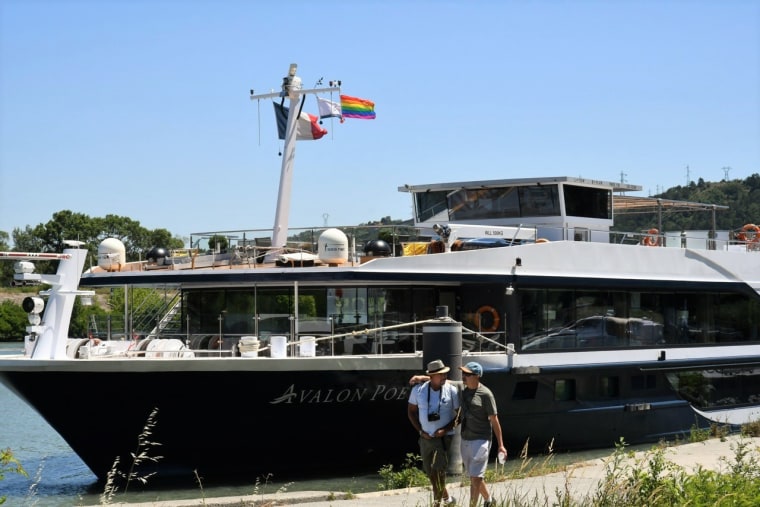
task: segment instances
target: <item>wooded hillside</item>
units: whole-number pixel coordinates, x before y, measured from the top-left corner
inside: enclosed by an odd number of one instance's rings
[[[738,230],[744,225],[750,223],[760,224],[760,175],[754,174],[744,180],[736,180],[716,182],[705,182],[701,177],[697,183],[693,182],[687,186],[679,186],[671,188],[661,194],[651,196],[671,200],[686,201],[727,206],[729,210],[721,210],[716,212],[716,229],[721,230]],[[680,213],[664,213],[663,218],[663,232],[689,230],[708,230],[712,228],[712,213],[703,211]],[[644,230],[657,226],[657,217],[650,214],[636,214],[616,217],[614,230],[631,231]]]

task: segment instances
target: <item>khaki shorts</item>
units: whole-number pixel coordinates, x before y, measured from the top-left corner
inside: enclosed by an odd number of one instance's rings
[[[419,438],[419,444],[423,465],[423,469],[428,476],[433,470],[447,470],[449,461],[448,454],[453,436],[447,435],[445,437],[429,439]]]

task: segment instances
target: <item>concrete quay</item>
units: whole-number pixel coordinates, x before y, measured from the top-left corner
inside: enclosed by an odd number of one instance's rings
[[[342,492],[315,491],[283,492],[259,495],[143,503],[113,504],[134,507],[269,507],[291,505],[303,505],[309,507],[428,507],[432,505],[430,487],[423,487],[355,494],[348,498]],[[571,495],[576,501],[592,495],[607,472],[607,465],[611,456],[569,465],[566,470],[545,475],[488,484],[493,499],[500,505],[508,500],[541,505],[546,504],[551,505],[557,500],[558,492]],[[701,442],[676,445],[664,449],[664,460],[679,466],[687,473],[695,472],[698,468],[720,471],[728,470],[729,464],[734,463],[737,450],[741,444],[747,452],[760,458],[760,437],[751,438],[733,435],[722,439],[714,438]],[[469,506],[469,486],[462,486],[459,481],[448,483],[448,490],[460,506]],[[636,452],[633,458],[634,463],[643,458],[649,451]]]

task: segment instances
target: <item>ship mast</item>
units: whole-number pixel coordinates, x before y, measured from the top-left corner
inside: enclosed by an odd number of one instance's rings
[[[277,205],[272,235],[272,250],[266,254],[266,261],[272,260],[280,251],[286,247],[288,230],[293,167],[297,134],[297,120],[301,111],[300,103],[304,95],[336,91],[340,93],[340,87],[335,87],[308,89],[302,89],[302,79],[296,75],[298,64],[292,63],[289,68],[288,74],[283,78],[282,89],[278,92],[257,95],[251,90],[251,100],[279,97],[283,100],[287,97],[290,103],[286,127]]]
[[[92,298],[96,292],[89,290],[78,290],[79,281],[88,253],[87,249],[80,248],[84,243],[77,241],[63,241],[67,247],[61,254],[51,253],[0,252],[0,260],[60,260],[56,274],[40,274],[40,281],[48,285],[52,288],[38,292],[40,296],[48,296],[47,303],[41,298],[34,296],[26,297],[21,306],[28,314],[29,325],[25,328],[29,334],[25,336],[25,354],[33,359],[66,359],[69,325],[76,296]]]

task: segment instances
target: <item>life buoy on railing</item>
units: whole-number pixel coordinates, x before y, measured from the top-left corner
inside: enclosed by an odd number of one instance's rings
[[[646,246],[660,246],[660,241],[659,230],[655,228],[651,228],[644,237],[641,243]]]
[[[480,330],[488,332],[494,332],[498,330],[500,322],[500,318],[499,314],[494,307],[488,305],[484,305],[479,308],[475,313],[476,320],[476,324],[480,324],[482,314],[489,314],[491,317],[491,325],[487,327],[482,327]]]
[[[737,235],[737,240],[744,242],[760,242],[760,227],[754,224],[745,224]]]

